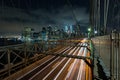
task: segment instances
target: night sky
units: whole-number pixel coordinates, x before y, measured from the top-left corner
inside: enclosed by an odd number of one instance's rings
[[[81,26],[81,30],[82,28],[84,32],[87,27],[88,27],[89,23],[89,0],[5,0],[0,0],[0,32],[1,34],[6,33],[20,33],[23,29],[25,27],[30,27],[35,29],[35,31],[41,31],[42,26],[43,27],[46,27],[50,25],[54,28],[54,26],[59,26],[57,27],[61,28],[68,25],[72,25],[76,23],[76,22],[74,18],[72,13],[72,9],[74,10],[75,16],[77,20]],[[71,2],[69,3],[68,1],[69,1]],[[71,6],[72,4],[72,8]]]

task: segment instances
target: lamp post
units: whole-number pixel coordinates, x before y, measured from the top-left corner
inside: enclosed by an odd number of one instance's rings
[[[91,34],[91,28],[88,28],[88,38],[90,38]]]

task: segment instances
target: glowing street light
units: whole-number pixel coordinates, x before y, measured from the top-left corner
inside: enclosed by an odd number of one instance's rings
[[[91,28],[88,28],[88,38],[90,38],[91,32]]]
[[[91,28],[88,28],[88,31],[91,32]]]
[[[94,33],[97,34],[98,33],[95,29]]]

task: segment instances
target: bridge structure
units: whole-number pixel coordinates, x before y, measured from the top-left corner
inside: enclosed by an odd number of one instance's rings
[[[97,58],[94,58],[95,60],[94,64],[99,65],[98,63],[100,63],[100,66],[103,67],[103,71],[99,71],[102,72],[104,72],[105,75],[110,78],[105,78],[105,76],[99,74],[99,72],[97,75],[95,68],[95,73],[100,79],[104,77],[104,80],[110,79],[111,80],[119,80],[120,78],[120,72],[119,67],[120,59],[118,58],[120,51],[120,20],[120,1],[116,0],[90,0],[90,6],[91,4],[90,11],[90,21],[91,25],[90,26],[91,30],[90,35],[92,37],[93,45],[94,43],[94,48],[95,56],[93,56]],[[99,66],[98,69],[100,69]]]
[[[1,53],[0,57],[1,61],[1,70],[0,74],[1,79],[11,80],[16,79],[21,80],[32,79],[30,80],[36,79],[40,80],[41,79],[49,79],[49,76],[51,80],[53,79],[57,79],[57,80],[62,78],[71,79],[79,79],[79,78],[88,80],[89,79],[93,80],[92,79],[92,56],[90,56],[91,50],[89,46],[90,44],[85,40],[67,40],[65,41],[49,42],[45,42],[48,44],[44,44],[46,48],[49,47],[48,50],[44,50],[42,51],[43,46],[37,46],[39,45],[35,43],[34,45],[26,44],[21,44],[19,45],[2,47],[1,49]],[[50,47],[50,45],[51,43],[54,48]],[[76,75],[72,73],[75,70]],[[39,76],[40,74],[45,74],[43,75]],[[53,76],[55,77],[50,77]]]
[[[55,79],[58,80],[63,78],[64,79],[80,79],[86,80],[91,79],[89,80],[96,79],[112,79],[110,80],[117,78],[119,79],[119,60],[118,56],[120,55],[119,53],[120,47],[119,48],[120,42],[120,34],[118,33],[112,33],[111,35],[101,36],[96,37],[92,38],[89,40],[83,39],[85,40],[80,39],[76,39],[57,41],[51,41],[39,43],[29,44],[22,44],[9,46],[1,47],[0,50],[0,69],[1,67],[0,73],[0,77],[1,79],[10,80],[16,80],[14,79],[20,80],[24,80],[28,79],[33,80],[51,79],[51,80]],[[68,76],[69,74],[69,78]]]
[[[119,0],[90,0],[90,24],[91,32],[90,30],[88,39],[79,38],[75,39],[70,39],[58,41],[44,41],[39,43],[29,44],[24,43],[26,44],[15,45],[0,47],[0,79],[9,80],[29,80],[27,79],[34,80],[64,80],[62,79],[69,80],[100,80],[98,79],[107,80],[119,80],[120,78],[120,68],[119,70],[120,64],[120,58],[119,60],[120,52],[120,35],[119,30],[120,24],[120,16],[119,18],[120,10],[120,4]],[[96,31],[98,33],[93,33]],[[112,26],[113,28],[109,27]]]

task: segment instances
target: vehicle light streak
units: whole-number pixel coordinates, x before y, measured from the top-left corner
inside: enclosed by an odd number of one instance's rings
[[[57,68],[66,58],[63,58],[61,62],[54,68],[51,70],[52,71],[48,73],[43,79],[44,80]],[[68,53],[71,54],[72,54],[72,52]],[[76,51],[79,49],[78,47]]]
[[[54,58],[54,56],[50,56],[52,57],[50,58],[38,66],[28,72],[24,75],[18,78],[17,80],[19,80],[33,71],[47,62],[53,58]],[[69,48],[71,47],[69,46],[67,47],[63,49],[63,48],[55,52],[56,53],[60,53]],[[48,55],[47,57],[49,57]]]
[[[70,77],[71,74],[74,67],[77,63],[79,60],[77,59],[76,58],[73,64],[72,63],[70,70],[67,75],[65,79],[65,80]],[[80,52],[79,50],[78,56],[82,55],[83,50],[84,52],[84,47],[81,47]],[[82,45],[83,46],[85,46],[84,42]]]
[[[57,80],[58,77],[66,66],[68,66],[66,65],[70,62],[71,58],[70,58],[63,67],[59,72],[54,79],[55,80]],[[76,47],[70,52],[72,52],[78,47]],[[74,56],[75,54],[77,51],[77,50],[73,53]]]
[[[49,66],[54,62],[58,60],[60,57],[58,57],[50,63],[40,71],[38,72],[29,79],[30,80],[31,80],[35,77],[45,69]],[[64,54],[72,48],[71,46],[70,48],[63,53]]]

